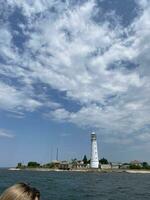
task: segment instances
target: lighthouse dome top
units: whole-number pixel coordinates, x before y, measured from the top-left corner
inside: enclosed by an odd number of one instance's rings
[[[91,140],[96,140],[96,136],[95,132],[92,132],[91,135]]]

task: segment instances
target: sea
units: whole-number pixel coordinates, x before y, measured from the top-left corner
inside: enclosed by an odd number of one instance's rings
[[[73,172],[69,171],[63,172],[27,171],[10,171],[6,169],[0,169],[0,194],[8,187],[16,183],[20,182],[24,182],[29,184],[35,187],[40,190],[41,196],[41,200],[102,200],[146,200],[150,199],[150,174],[139,174],[117,173],[114,172],[110,173],[84,172]]]

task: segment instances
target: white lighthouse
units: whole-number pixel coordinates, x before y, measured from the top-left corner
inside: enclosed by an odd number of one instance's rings
[[[91,135],[91,168],[99,168],[99,162],[98,155],[97,140],[95,132],[92,132]]]

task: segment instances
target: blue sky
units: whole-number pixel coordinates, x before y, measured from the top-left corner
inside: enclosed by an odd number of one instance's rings
[[[150,2],[146,0],[92,0],[86,1],[64,0],[33,0],[1,0],[0,9],[0,166],[12,166],[21,161],[26,163],[32,159],[42,163],[55,159],[57,146],[59,150],[59,159],[82,158],[85,153],[90,158],[90,134],[93,130],[97,133],[100,157],[105,157],[112,161],[129,161],[135,159],[149,161],[150,145],[150,69],[149,65],[150,61],[149,55],[150,51]]]

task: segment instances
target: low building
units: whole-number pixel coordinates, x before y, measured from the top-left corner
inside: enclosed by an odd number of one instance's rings
[[[77,168],[84,168],[84,162],[82,160],[78,160],[77,163]]]
[[[58,169],[60,165],[60,161],[56,160],[53,160],[52,163],[52,168],[54,168]]]
[[[100,167],[103,171],[104,170],[112,169],[112,168],[111,164],[101,164]]]
[[[130,164],[125,163],[125,164],[120,165],[120,169],[129,169],[130,168]]]
[[[139,166],[137,167],[142,167],[142,163],[140,161],[136,160],[133,161],[132,162],[131,160],[130,165]]]
[[[59,167],[59,169],[64,170],[69,170],[71,168],[69,162],[65,161],[61,161],[63,162],[60,162]]]
[[[111,165],[112,169],[114,169],[115,170],[120,169],[121,164],[116,162],[112,162]]]
[[[120,165],[114,164],[113,165],[112,163],[111,168],[115,170],[116,168],[116,170],[120,168]]]

